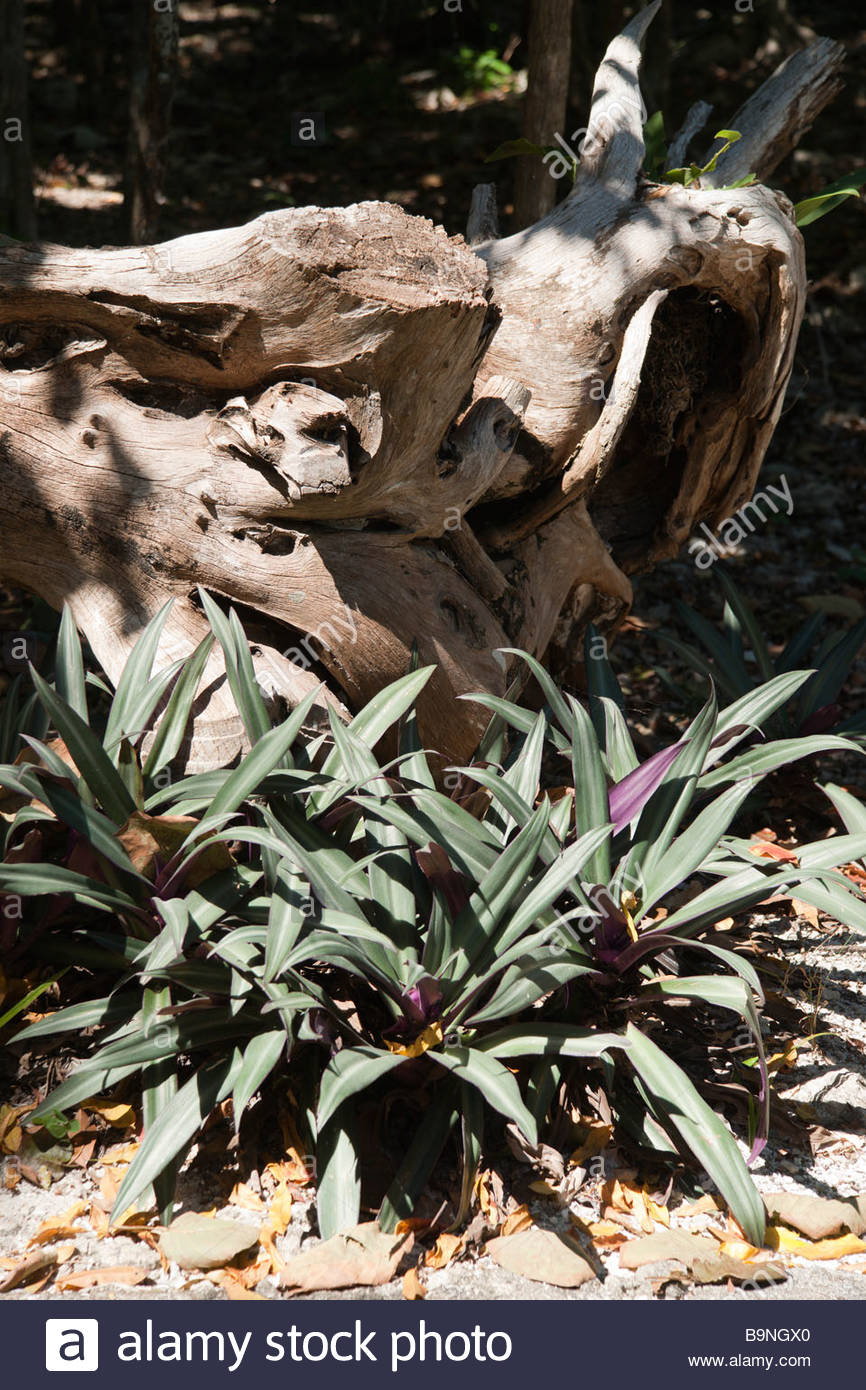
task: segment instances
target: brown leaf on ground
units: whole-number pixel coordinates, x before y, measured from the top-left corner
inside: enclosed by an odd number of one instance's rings
[[[754,1283],[765,1285],[784,1281],[788,1277],[783,1265],[767,1261],[753,1263],[738,1259],[730,1254],[718,1253],[710,1257],[695,1259],[690,1267],[690,1274],[698,1284],[714,1284],[731,1280],[736,1283]]]
[[[127,1265],[88,1270],[75,1271],[65,1275],[58,1275],[55,1281],[55,1287],[62,1291],[82,1290],[96,1286],[115,1284],[133,1286],[144,1282],[150,1275],[151,1271],[140,1267]]]
[[[183,1269],[215,1269],[225,1265],[259,1241],[259,1225],[207,1217],[197,1213],[184,1213],[173,1221],[159,1236],[159,1246],[166,1258],[177,1263]]]
[[[866,1214],[860,1212],[854,1199],[828,1199],[811,1195],[803,1196],[785,1192],[765,1194],[764,1201],[769,1220],[791,1228],[812,1241],[819,1241],[848,1230],[856,1236],[866,1234]]]
[[[260,1294],[250,1287],[244,1276],[247,1271],[239,1271],[229,1268],[212,1272],[209,1279],[223,1289],[229,1299],[237,1301],[266,1301],[265,1295]]]
[[[34,1280],[41,1278],[52,1271],[56,1267],[57,1259],[55,1250],[39,1249],[20,1261],[0,1284],[0,1294],[6,1293],[25,1285],[32,1284]]]
[[[426,1298],[427,1290],[419,1275],[418,1268],[414,1265],[404,1274],[402,1284],[402,1295],[404,1299],[412,1301]]]
[[[663,1230],[629,1242],[620,1248],[619,1257],[621,1268],[632,1270],[653,1262],[667,1260],[680,1260],[688,1266],[696,1259],[709,1258],[716,1254],[718,1248],[716,1242],[709,1238],[677,1230]]]
[[[244,1210],[257,1211],[263,1211],[266,1205],[261,1196],[245,1183],[236,1183],[232,1189],[228,1199],[229,1205],[235,1205]]]
[[[291,1292],[312,1292],[358,1286],[369,1287],[387,1283],[393,1278],[402,1260],[412,1249],[415,1237],[410,1233],[400,1236],[382,1231],[375,1221],[357,1225],[307,1250],[287,1261],[280,1277],[282,1285]]]
[[[23,1135],[20,1122],[27,1113],[34,1108],[35,1103],[16,1107],[4,1103],[0,1108],[0,1153],[11,1155],[17,1154],[21,1146]]]
[[[547,1283],[564,1288],[576,1288],[596,1277],[595,1272],[576,1242],[568,1236],[534,1227],[516,1234],[498,1237],[487,1243],[485,1250],[502,1268],[534,1281]]]
[[[539,1169],[542,1173],[556,1181],[561,1180],[566,1169],[562,1153],[557,1149],[544,1143],[531,1144],[516,1124],[510,1123],[506,1127],[506,1142],[514,1155],[519,1161],[530,1164]]]
[[[83,1102],[83,1109],[89,1113],[98,1115],[112,1127],[123,1130],[133,1127],[136,1122],[136,1116],[133,1107],[125,1102],[119,1102],[108,1099],[97,1098]]]
[[[524,1203],[510,1213],[503,1224],[500,1235],[504,1237],[519,1233],[530,1228],[532,1224],[532,1218],[528,1207]]]
[[[585,1164],[586,1160],[601,1154],[611,1144],[614,1128],[613,1124],[606,1124],[598,1122],[590,1125],[583,1141],[572,1153],[569,1160],[570,1164],[579,1165]]]
[[[600,1250],[610,1250],[620,1247],[629,1240],[629,1235],[621,1226],[611,1221],[602,1220],[597,1222],[588,1223],[587,1230],[596,1248]]]
[[[654,1201],[646,1189],[614,1177],[603,1184],[601,1194],[605,1207],[634,1217],[645,1234],[651,1234],[657,1222],[667,1227],[670,1223],[670,1216],[666,1207]]]
[[[815,906],[792,896],[790,900],[791,907],[796,916],[800,917],[809,922],[813,927],[818,928],[820,924],[818,910]]]
[[[462,1238],[444,1231],[437,1239],[435,1244],[425,1257],[425,1264],[428,1268],[435,1269],[442,1268],[456,1258],[463,1251],[464,1243]]]
[[[82,1234],[81,1228],[74,1224],[87,1208],[87,1204],[83,1201],[76,1201],[66,1211],[47,1218],[40,1226],[28,1243],[28,1247],[34,1245],[41,1245]]]
[[[724,1200],[715,1194],[705,1193],[699,1198],[691,1202],[684,1203],[677,1208],[675,1213],[676,1217],[688,1217],[706,1214],[714,1214],[724,1209]]]

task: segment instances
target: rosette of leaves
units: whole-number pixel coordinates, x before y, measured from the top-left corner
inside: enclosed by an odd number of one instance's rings
[[[420,1068],[430,1105],[396,1172],[380,1214],[386,1227],[409,1213],[453,1130],[463,1143],[465,1209],[491,1110],[536,1141],[561,1070],[575,1058],[622,1076],[622,1119],[669,1153],[687,1149],[720,1187],[750,1238],[760,1239],[764,1212],[732,1134],[646,1024],[673,998],[738,1012],[748,1021],[760,1052],[759,982],[747,963],[701,936],[717,919],[792,884],[805,899],[808,879],[828,883],[829,869],[741,863],[725,832],[754,779],[795,756],[850,745],[828,734],[730,755],[810,674],[782,676],[718,714],[714,696],[676,746],[639,765],[605,666],[592,698],[597,725],[528,658],[549,702],[539,714],[485,696],[495,716],[477,764],[461,771],[484,804],[470,809],[438,788],[418,739],[413,706],[431,670],[413,671],[374,698],[346,727],[333,717],[329,733],[300,739],[309,701],[273,727],[257,686],[241,626],[202,595],[252,747],[238,767],[170,782],[164,775],[181,744],[209,645],[167,672],[150,674],[164,613],[146,630],[130,659],[98,736],[91,727],[80,650],[66,616],[54,690],[34,674],[37,694],[64,745],[29,737],[34,764],[0,767],[0,784],[21,802],[8,827],[0,890],[48,900],[51,919],[40,926],[47,955],[116,971],[109,995],[56,1012],[20,1033],[21,1039],[94,1029],[87,1056],[34,1113],[42,1120],[134,1076],[142,1085],[144,1137],[115,1201],[118,1214],[154,1187],[163,1216],[169,1211],[176,1169],[214,1108],[231,1098],[236,1126],[251,1098],[284,1059],[327,1046],[329,1057],[308,1116],[316,1141],[320,1229],[327,1235],[354,1222],[360,1205],[358,1106]],[[10,862],[22,833],[65,826],[65,861]],[[657,925],[651,915],[677,886],[696,873],[716,881]],[[544,746],[569,760],[572,784],[563,797],[541,786]],[[712,973],[676,975],[665,962],[684,945],[703,951]],[[374,751],[394,724],[399,725],[398,756],[383,767]],[[139,733],[166,697],[166,711],[146,754]],[[842,921],[856,917],[857,899],[832,882]]]
[[[721,627],[716,626],[689,606],[677,601],[675,609],[697,642],[689,644],[666,632],[659,636],[701,680],[711,679],[723,695],[734,701],[777,676],[808,666],[815,669],[776,713],[768,726],[771,732],[787,737],[830,730],[863,741],[866,737],[866,711],[843,720],[837,700],[855,660],[866,643],[866,619],[860,619],[847,629],[825,631],[827,616],[824,612],[811,613],[775,657],[753,610],[722,565],[714,569],[725,595]],[[657,669],[666,686],[681,703],[690,704],[690,692],[673,680],[665,669]]]

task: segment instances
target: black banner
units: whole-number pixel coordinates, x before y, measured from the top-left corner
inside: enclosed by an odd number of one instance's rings
[[[825,1384],[850,1373],[862,1354],[862,1332],[855,1304],[749,1299],[679,1303],[587,1300],[526,1302],[269,1301],[265,1303],[113,1301],[6,1302],[0,1308],[4,1382],[9,1385],[51,1385],[57,1372],[74,1371],[92,1376],[91,1386],[155,1387],[282,1386],[296,1377],[319,1390],[364,1390],[385,1386],[455,1390],[565,1384],[623,1385],[633,1376],[641,1385],[698,1386],[758,1377],[762,1384]]]

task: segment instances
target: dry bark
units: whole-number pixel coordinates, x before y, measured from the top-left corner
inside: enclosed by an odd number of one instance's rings
[[[47,246],[0,245],[0,574],[59,605],[65,599],[107,673],[115,678],[145,619],[174,597],[160,655],[164,661],[187,653],[205,629],[196,587],[242,607],[261,685],[274,699],[293,704],[325,673],[329,698],[353,709],[408,667],[414,642],[438,670],[419,707],[422,738],[449,760],[468,757],[487,718],[480,706],[450,698],[476,689],[502,693],[512,672],[498,648],[520,645],[572,676],[578,633],[589,617],[612,629],[629,609],[632,573],[676,552],[696,524],[728,515],[750,496],[789,378],[805,292],[803,245],[786,198],[760,185],[734,190],[651,184],[643,176],[638,49],[653,6],[613,42],[597,78],[588,139],[574,192],[524,233],[474,246],[388,204],[273,212],[243,226],[143,248],[77,251]],[[189,767],[211,767],[235,757],[244,740],[215,654],[204,679]],[[840,52],[825,44],[812,80],[828,97]],[[494,226],[490,197],[477,199],[475,232]],[[790,107],[792,127],[803,125],[802,93]],[[782,139],[778,120],[767,131],[775,150]],[[747,130],[756,162],[767,154]]]

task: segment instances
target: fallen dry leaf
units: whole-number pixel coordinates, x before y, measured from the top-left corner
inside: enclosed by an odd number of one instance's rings
[[[676,1211],[677,1217],[688,1217],[706,1214],[712,1214],[724,1209],[724,1202],[720,1197],[714,1194],[705,1193],[698,1199],[681,1205]]]
[[[227,1268],[213,1272],[210,1276],[211,1280],[223,1289],[229,1299],[237,1301],[266,1301],[265,1295],[260,1294],[249,1286],[244,1276],[246,1272]],[[263,1274],[269,1272],[265,1270]]]
[[[765,1284],[781,1282],[788,1277],[785,1268],[780,1264],[767,1261],[751,1263],[721,1252],[711,1257],[694,1259],[690,1267],[690,1273],[695,1281],[702,1284],[711,1284],[730,1281],[737,1283],[754,1282]]]
[[[55,1286],[62,1291],[81,1290],[96,1286],[115,1284],[130,1286],[138,1285],[149,1277],[150,1271],[139,1266],[131,1266],[127,1265],[88,1270],[75,1271],[65,1275],[58,1275],[55,1281]]]
[[[750,846],[749,852],[756,857],[762,857],[782,862],[798,863],[798,857],[796,853],[780,845],[770,843],[766,841],[761,841]]]
[[[744,1239],[735,1238],[730,1240],[726,1239],[720,1243],[718,1253],[729,1257],[743,1263],[751,1261],[762,1254],[761,1248],[753,1245]]]
[[[425,1265],[432,1269],[442,1268],[453,1260],[462,1252],[463,1242],[461,1238],[455,1235],[447,1233],[441,1233],[435,1244],[425,1257]]]
[[[504,1223],[499,1234],[504,1237],[529,1229],[532,1225],[532,1218],[527,1206],[524,1204],[519,1206],[509,1214]]]
[[[155,816],[135,810],[117,833],[117,838],[127,853],[137,871],[152,880],[160,863],[170,860],[181,847],[198,820],[194,817],[165,815]],[[233,861],[227,844],[223,842],[211,843],[205,842],[193,859],[184,878],[184,883],[193,889],[215,873],[232,867]]]
[[[622,1227],[611,1221],[601,1221],[589,1223],[587,1230],[595,1246],[599,1249],[615,1249],[629,1240],[629,1235]]]
[[[619,1258],[621,1268],[633,1270],[651,1262],[679,1259],[688,1266],[697,1258],[710,1258],[717,1253],[718,1246],[712,1239],[686,1232],[674,1230],[662,1230],[650,1235],[633,1240],[620,1247]]]
[[[570,1156],[569,1163],[576,1165],[584,1164],[586,1160],[590,1159],[602,1153],[611,1143],[614,1128],[612,1124],[597,1123],[590,1126],[588,1133],[579,1147],[574,1150]]]
[[[293,1201],[291,1193],[285,1184],[281,1184],[274,1193],[269,1206],[267,1225],[278,1235],[284,1235],[291,1220]]]
[[[265,1209],[265,1203],[260,1195],[246,1184],[240,1182],[235,1184],[228,1198],[229,1205],[235,1205],[244,1210],[261,1211]]]
[[[136,1124],[136,1116],[133,1107],[126,1103],[97,1098],[83,1102],[82,1108],[89,1113],[96,1114],[106,1121],[111,1126],[122,1130],[130,1128]]]
[[[534,1227],[513,1235],[497,1237],[486,1243],[485,1250],[501,1267],[531,1280],[548,1283],[558,1287],[575,1288],[596,1277],[594,1270],[575,1240],[566,1235]]]
[[[138,1154],[140,1146],[138,1142],[123,1142],[109,1146],[102,1155],[103,1161],[111,1166],[128,1165],[134,1161]]]
[[[796,915],[808,921],[813,927],[817,928],[820,926],[818,908],[793,896],[790,899],[791,907]]]
[[[767,1068],[770,1073],[782,1070],[788,1070],[796,1065],[798,1056],[798,1048],[801,1046],[805,1047],[809,1044],[804,1040],[792,1039],[787,1043],[782,1051],[771,1054],[766,1061]]]
[[[0,1284],[0,1294],[9,1292],[17,1288],[28,1284],[52,1271],[56,1265],[56,1252],[51,1250],[39,1249],[16,1264],[6,1278]]]
[[[167,1260],[176,1262],[181,1268],[206,1270],[222,1267],[259,1241],[259,1226],[247,1223],[209,1217],[191,1212],[182,1214],[159,1233],[159,1245]]]
[[[280,1277],[281,1284],[291,1292],[312,1292],[358,1286],[369,1287],[387,1283],[393,1278],[402,1260],[412,1249],[414,1237],[410,1232],[400,1236],[382,1231],[376,1222],[359,1224],[304,1251],[286,1262]]]
[[[74,1203],[64,1212],[46,1219],[38,1229],[28,1243],[28,1248],[33,1245],[42,1245],[82,1234],[82,1229],[74,1224],[87,1209],[87,1204],[80,1200]]]
[[[404,1274],[402,1284],[402,1295],[404,1299],[412,1301],[426,1298],[427,1290],[419,1275],[418,1268],[414,1265]]]
[[[666,1207],[654,1201],[645,1188],[641,1188],[619,1179],[615,1178],[607,1181],[602,1185],[601,1195],[604,1206],[614,1211],[631,1215],[637,1220],[645,1234],[651,1234],[658,1223],[668,1227],[670,1223],[670,1216]]]
[[[812,1241],[819,1241],[845,1231],[851,1231],[856,1237],[866,1233],[866,1217],[858,1208],[854,1199],[828,1199],[812,1195],[801,1196],[786,1192],[765,1194],[764,1203],[770,1223],[779,1223],[798,1232]]]
[[[768,1226],[765,1238],[768,1248],[782,1252],[798,1255],[809,1260],[833,1260],[847,1255],[866,1253],[866,1242],[851,1234],[812,1243],[781,1226]]]

